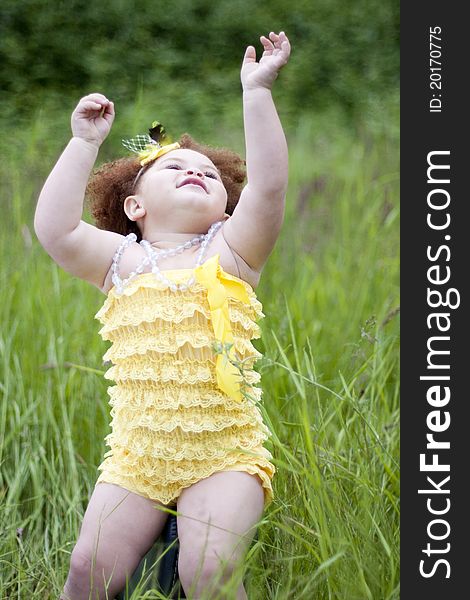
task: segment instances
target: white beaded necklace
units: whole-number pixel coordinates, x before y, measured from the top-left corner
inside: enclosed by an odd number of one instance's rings
[[[152,273],[173,292],[186,290],[194,284],[195,280],[194,273],[184,284],[176,284],[164,275],[158,266],[157,262],[161,259],[170,256],[174,256],[195,245],[200,243],[201,246],[198,252],[196,263],[196,268],[202,264],[208,246],[219,229],[223,225],[224,221],[220,221],[211,225],[207,234],[201,234],[173,249],[166,249],[157,253],[147,240],[141,240],[140,245],[146,250],[147,255],[142,262],[127,278],[123,280],[119,277],[118,270],[118,265],[120,258],[126,247],[137,240],[136,234],[132,233],[128,234],[123,242],[114,255],[112,269],[112,281],[116,288],[117,294],[122,294],[126,285],[137,276],[142,273],[146,265],[152,264]]]

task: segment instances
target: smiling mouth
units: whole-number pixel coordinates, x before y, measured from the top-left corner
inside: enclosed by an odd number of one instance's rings
[[[200,180],[193,178],[189,178],[185,180],[177,187],[182,187],[186,185],[195,185],[201,187],[207,194],[207,189],[204,183]]]

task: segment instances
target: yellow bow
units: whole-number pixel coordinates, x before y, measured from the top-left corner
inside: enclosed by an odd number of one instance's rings
[[[169,144],[162,146],[155,144],[151,144],[147,145],[145,149],[139,152],[140,163],[142,167],[143,166],[170,151],[176,149],[180,148],[179,143],[175,142],[176,143]]]
[[[223,271],[219,264],[219,254],[217,254],[195,269],[196,280],[208,289],[208,300],[210,308],[213,328],[216,340],[224,344],[233,344],[233,336],[232,332],[228,307],[228,296],[232,297],[249,305],[250,299],[246,289],[241,282]],[[242,395],[240,389],[241,374],[239,369],[228,360],[238,360],[233,345],[227,353],[217,355],[216,364],[217,383],[220,389],[232,398],[238,401],[242,401]]]

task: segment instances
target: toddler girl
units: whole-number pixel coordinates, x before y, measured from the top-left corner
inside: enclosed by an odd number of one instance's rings
[[[260,37],[265,52],[257,63],[254,46],[246,49],[241,71],[245,128],[247,184],[243,189],[244,163],[234,152],[201,146],[185,134],[178,143],[165,144],[160,126],[150,130],[152,137],[141,136],[124,144],[139,155],[103,165],[87,184],[97,228],[81,220],[87,183],[100,146],[108,134],[114,119],[114,104],[103,95],[95,92],[81,99],[72,115],[72,138],[41,190],[35,216],[35,231],[43,247],[61,267],[97,286],[107,297],[96,317],[102,324],[100,335],[113,343],[103,358],[112,364],[105,376],[116,384],[109,388],[112,421],[107,443],[110,448],[99,468],[100,474],[86,510],[61,599],[114,598],[162,530],[168,515],[157,507],[176,507],[179,544],[179,578],[188,598],[216,592],[243,559],[265,507],[273,498],[271,483],[275,470],[269,452],[262,444],[271,435],[256,404],[262,398],[253,364],[260,355],[249,340],[260,336],[256,321],[264,316],[254,290],[282,227],[287,179],[287,146],[270,91],[279,70],[288,60],[291,48],[285,33]],[[238,585],[237,599],[247,598],[243,585]]]

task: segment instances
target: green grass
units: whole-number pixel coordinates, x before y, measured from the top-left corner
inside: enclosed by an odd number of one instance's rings
[[[274,481],[275,500],[265,514],[247,559],[246,588],[250,600],[299,599],[395,600],[399,598],[399,410],[398,146],[396,132],[387,133],[380,126],[346,129],[331,117],[306,118],[289,132],[290,177],[285,226],[256,291],[267,317],[260,322],[263,335],[255,344],[264,355],[257,367],[262,374],[263,413],[274,434],[269,444],[277,471]],[[57,599],[67,575],[69,559],[105,448],[109,410],[101,358],[107,346],[98,336],[99,323],[92,318],[105,298],[98,290],[64,272],[52,262],[36,240],[32,225],[36,196],[66,137],[51,123],[37,119],[26,136],[16,141],[0,167],[3,183],[3,213],[1,237],[0,426],[0,598]],[[131,598],[162,598],[154,593],[141,591]],[[232,132],[229,138],[241,149],[243,139]]]

